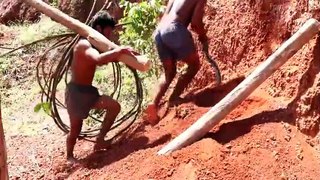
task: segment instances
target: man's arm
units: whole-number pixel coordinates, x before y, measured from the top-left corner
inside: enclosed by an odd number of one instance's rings
[[[112,50],[102,53],[101,53],[91,46],[91,45],[88,41],[84,40],[81,41],[80,40],[77,46],[77,51],[83,52],[83,54],[86,58],[87,59],[96,65],[100,66],[103,65],[107,64],[111,62],[117,62],[120,56],[124,54],[135,56],[130,48],[122,47],[116,48]]]
[[[198,35],[200,41],[202,42],[207,40],[206,32],[204,28],[203,18],[204,16],[204,9],[206,4],[206,0],[198,0],[198,1],[194,10],[192,17],[191,23],[191,27]]]

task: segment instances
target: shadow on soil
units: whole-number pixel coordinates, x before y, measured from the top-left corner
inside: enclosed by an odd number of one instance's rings
[[[262,112],[249,118],[243,119],[222,124],[216,132],[211,132],[207,134],[204,138],[211,138],[222,144],[225,144],[242,136],[250,132],[253,127],[253,126],[263,124],[274,122],[285,122],[290,124],[294,124],[293,116],[287,108],[283,108],[285,109],[280,109],[272,111],[268,111]]]
[[[80,169],[84,168],[91,169],[99,169],[103,167],[125,158],[133,152],[145,149],[152,148],[165,143],[171,139],[171,134],[166,134],[160,137],[156,140],[152,142],[149,142],[149,138],[143,135],[146,124],[140,123],[132,130],[123,134],[123,136],[116,143],[112,145],[111,149],[105,151],[95,152],[89,155],[82,159],[80,159],[78,163],[74,164],[68,164],[62,165],[59,171],[64,172],[62,178],[64,179],[70,177],[74,173]]]
[[[139,124],[136,129],[132,132],[129,132],[123,135],[124,138],[117,143],[112,145],[112,147],[110,150],[98,152],[93,153],[81,160],[81,164],[86,168],[91,169],[98,169],[117,161],[118,161],[124,158],[130,154],[136,151],[155,147],[164,143],[171,139],[171,134],[166,134],[156,140],[152,142],[149,142],[149,138],[143,135],[143,133],[145,125],[143,124]]]
[[[244,80],[244,76],[233,79],[219,86],[211,88],[206,88],[197,92],[188,94],[186,96],[181,102],[180,104],[185,103],[192,102],[196,105],[200,107],[211,107],[215,105],[236,87]]]

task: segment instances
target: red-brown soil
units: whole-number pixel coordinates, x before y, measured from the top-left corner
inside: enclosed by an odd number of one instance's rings
[[[20,0],[2,0],[4,1],[0,1],[0,24],[20,23],[22,23],[26,21],[34,22],[40,19],[40,13],[36,9],[32,8]]]
[[[218,87],[214,86],[213,74],[208,64],[204,62],[201,71],[185,94],[186,100],[183,104],[170,109],[168,113],[156,127],[145,126],[142,121],[138,121],[109,151],[92,154],[92,143],[85,141],[80,141],[76,146],[75,154],[82,161],[77,165],[67,165],[65,157],[65,136],[55,128],[36,137],[12,136],[7,137],[10,174],[12,179],[117,179],[252,179],[318,179],[320,167],[320,152],[318,83],[320,66],[318,62],[320,53],[318,37],[314,38],[307,44],[292,58],[234,110],[216,127],[202,139],[191,145],[166,156],[159,156],[155,153],[166,144],[186,129],[236,86],[249,73],[287,39],[310,17],[317,17],[317,11],[311,11],[307,1],[253,1],[249,0],[239,1],[213,1],[209,0],[206,19],[208,25],[210,41],[210,52],[216,59],[222,71],[223,77],[223,84]]]

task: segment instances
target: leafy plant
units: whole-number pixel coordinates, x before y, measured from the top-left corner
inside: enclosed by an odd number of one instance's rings
[[[142,79],[143,86],[145,87],[145,97],[144,102],[148,101],[150,93],[153,89],[154,83],[160,75],[160,67],[156,50],[154,45],[153,34],[157,26],[159,16],[164,12],[165,8],[162,4],[162,0],[155,0],[143,1],[139,3],[132,3],[128,1],[121,0],[120,5],[124,10],[124,17],[120,21],[121,24],[124,24],[123,29],[120,33],[120,43],[131,46],[139,52],[147,56],[152,61],[153,65],[151,70],[147,73],[139,74]]]
[[[40,103],[35,106],[34,108],[34,112],[38,113],[41,109],[46,113],[46,114],[51,115],[51,110],[50,103],[46,102],[42,103]]]
[[[139,3],[132,3],[128,1],[121,0],[120,5],[124,10],[124,17],[120,21],[120,23],[123,23],[123,31],[120,32],[120,40],[121,44],[130,45],[141,53],[146,55],[152,60],[154,68],[147,74],[149,77],[154,75],[159,76],[159,67],[157,61],[156,63],[157,55],[154,46],[153,33],[156,28],[160,14],[164,12],[165,8],[162,4],[162,0],[143,1]]]

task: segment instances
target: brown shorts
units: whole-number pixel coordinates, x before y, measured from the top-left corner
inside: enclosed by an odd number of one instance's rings
[[[70,116],[74,118],[84,119],[88,117],[90,111],[98,100],[100,96],[98,90],[94,86],[86,85],[79,85],[72,83],[68,83],[67,86],[65,94],[65,101],[69,115]]]

